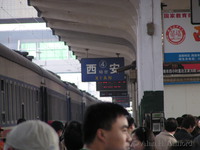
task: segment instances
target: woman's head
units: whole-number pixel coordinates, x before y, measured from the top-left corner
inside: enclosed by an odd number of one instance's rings
[[[135,150],[153,150],[154,148],[154,136],[152,131],[145,127],[140,127],[136,129],[132,132],[132,137],[131,148]]]

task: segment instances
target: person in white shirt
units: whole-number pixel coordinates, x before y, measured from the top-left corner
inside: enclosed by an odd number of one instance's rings
[[[175,118],[168,118],[165,122],[165,130],[159,133],[155,138],[155,146],[156,150],[169,150],[171,146],[177,142],[176,137],[175,139],[174,134],[177,128],[178,124]]]

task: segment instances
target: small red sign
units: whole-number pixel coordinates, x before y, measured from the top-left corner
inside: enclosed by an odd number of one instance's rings
[[[171,26],[167,29],[166,34],[167,39],[170,43],[174,45],[178,45],[180,44],[185,40],[186,34],[185,29],[178,25],[173,25]]]

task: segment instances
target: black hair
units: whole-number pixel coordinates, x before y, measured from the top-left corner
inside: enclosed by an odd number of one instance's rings
[[[183,120],[183,117],[178,117],[176,118],[178,125],[178,127],[182,127],[181,126]]]
[[[131,127],[129,126],[135,125],[135,123],[134,118],[129,115],[127,118],[128,122],[128,126]]]
[[[190,114],[183,114],[181,117],[185,118],[186,117]]]
[[[60,130],[63,130],[64,128],[64,126],[62,122],[58,121],[53,121],[51,124],[51,125],[54,129],[56,132]]]
[[[173,132],[176,131],[176,130],[178,126],[178,124],[175,118],[169,118],[165,121],[164,126],[165,124],[165,130],[169,132]]]
[[[191,127],[194,127],[196,125],[196,121],[195,117],[191,115],[187,115],[183,120],[181,126],[187,129]]]
[[[101,128],[102,129],[106,130],[110,130],[112,126],[112,125],[116,120],[118,116],[128,116],[129,114],[127,110],[121,106],[117,104],[108,102],[103,102],[95,104],[94,104],[88,107],[84,116],[83,127],[83,136],[84,142],[85,144],[89,144],[92,143],[96,135],[97,130]]]
[[[67,150],[78,150],[82,148],[83,146],[82,128],[82,124],[80,122],[76,121],[71,121],[71,123],[70,121],[65,129],[64,136],[64,141],[65,145],[67,148]]]
[[[19,118],[17,121],[17,124],[19,124],[26,121],[27,120],[23,118]]]
[[[154,150],[154,147],[155,137],[153,133],[149,128],[145,127],[140,127],[136,129],[131,133],[134,134],[135,134],[138,140],[145,146],[145,150]]]

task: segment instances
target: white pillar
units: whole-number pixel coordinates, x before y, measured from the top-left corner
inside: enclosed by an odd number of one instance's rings
[[[162,66],[163,62],[162,47],[162,41],[161,37],[162,35],[161,14],[161,4],[160,0],[140,0],[139,9],[138,27],[137,34],[138,38],[137,45],[138,45],[137,50],[137,58],[138,80],[138,99],[139,103],[144,95],[144,91],[163,91],[163,70]],[[154,30],[153,35],[148,35],[147,32],[147,24],[149,23],[153,23]]]

